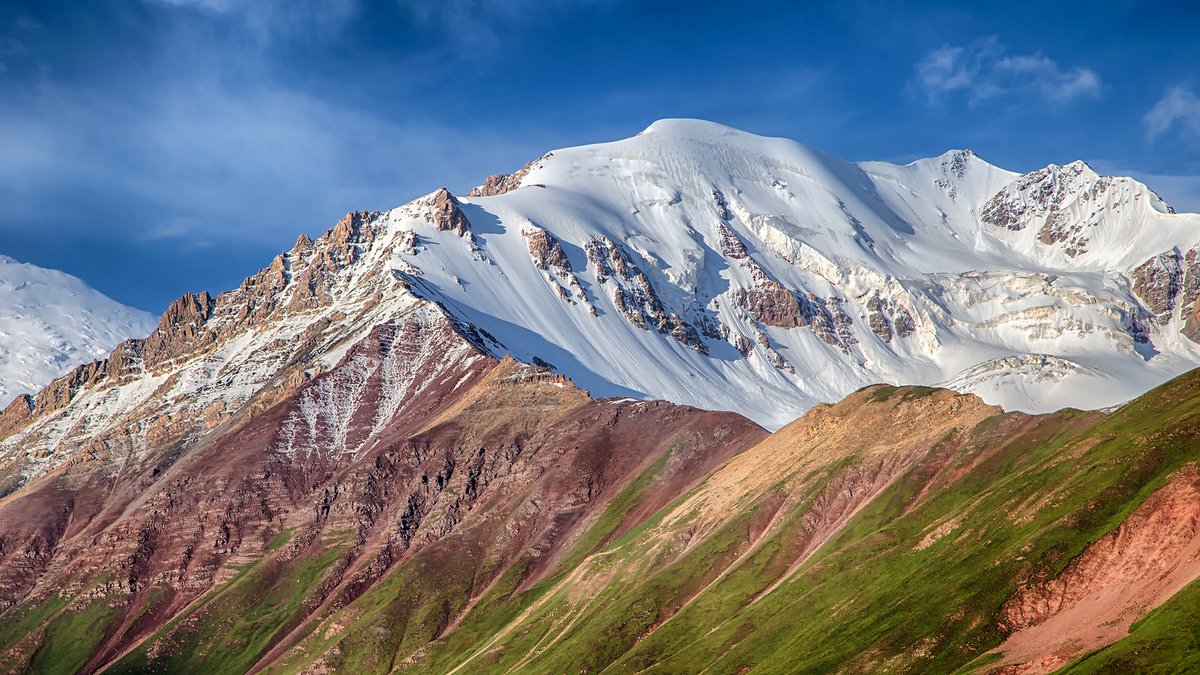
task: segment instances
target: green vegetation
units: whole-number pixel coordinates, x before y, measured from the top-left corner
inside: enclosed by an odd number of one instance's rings
[[[102,642],[109,626],[120,614],[119,610],[109,606],[103,600],[92,603],[81,609],[62,613],[47,626],[45,639],[31,660],[29,670],[38,673],[59,673],[68,674],[78,672]]]
[[[1004,640],[998,613],[1021,579],[1056,575],[1087,546],[1117,525],[1180,466],[1200,458],[1200,379],[1193,374],[1158,390],[1109,418],[1073,410],[1028,421],[1010,415],[990,421],[956,440],[947,438],[860,512],[786,581],[763,596],[800,547],[812,499],[795,499],[762,541],[753,542],[754,522],[771,517],[779,501],[768,494],[674,558],[657,529],[640,527],[582,563],[581,573],[534,596],[513,598],[521,615],[494,644],[497,611],[473,613],[458,630],[481,637],[469,646],[452,634],[408,666],[413,670],[438,673],[478,651],[468,670],[543,672],[697,672],[711,665],[711,672],[802,672],[840,669],[946,672],[995,660],[988,652]],[[1194,597],[1181,596],[1139,625],[1123,648],[1131,653],[1146,645],[1167,649],[1166,636],[1184,659],[1196,649],[1187,636],[1200,622]],[[916,501],[940,462],[942,475],[957,477]],[[924,547],[918,545],[928,533],[957,519],[958,525]],[[881,388],[870,397],[885,402],[897,391]],[[474,622],[488,626],[489,631],[469,631]],[[908,389],[902,399],[930,393]],[[666,541],[680,541],[685,533],[673,532]],[[596,589],[581,589],[589,579],[598,582]],[[854,467],[837,466],[830,476]]]
[[[987,669],[1007,635],[1000,612],[1022,581],[1055,577],[1090,544],[1111,531],[1182,466],[1200,461],[1200,373],[1192,373],[1155,390],[1111,416],[1070,410],[1039,417],[999,414],[914,448],[898,470],[879,478],[892,458],[851,446],[763,481],[751,496],[713,506],[688,497],[707,495],[701,485],[646,518],[646,501],[673,453],[664,453],[613,496],[598,516],[554,554],[517,548],[504,538],[506,519],[460,528],[389,567],[382,564],[365,583],[347,585],[318,613],[315,607],[331,588],[321,582],[352,542],[337,532],[291,556],[283,551],[288,532],[272,543],[267,554],[170,621],[108,672],[244,672],[295,628],[298,638],[266,672],[298,672],[315,665],[341,672],[631,672],[947,672]],[[12,611],[0,625],[0,649],[31,643],[29,671],[70,673],[82,666],[121,617],[150,615],[161,601],[153,593],[134,609],[114,608],[101,599],[82,607],[59,597]],[[1134,624],[1126,639],[1073,660],[1069,673],[1200,671],[1200,585],[1199,580]],[[931,388],[879,386],[860,398],[863,405],[924,407]],[[870,486],[879,493],[865,504],[853,500]]]
[[[106,672],[119,673],[170,672],[245,673],[279,637],[293,627],[327,569],[342,555],[343,546],[328,546],[284,562],[269,558],[243,568],[235,577],[209,593],[206,598],[172,621]],[[273,551],[282,548],[291,533],[285,533],[269,547]]]

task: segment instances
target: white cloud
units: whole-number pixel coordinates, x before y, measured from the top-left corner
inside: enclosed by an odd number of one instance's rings
[[[162,6],[178,10],[193,10],[206,13],[241,24],[253,35],[260,44],[265,44],[279,37],[308,38],[335,35],[361,10],[360,0],[144,0],[147,4]]]
[[[917,63],[911,85],[925,95],[931,104],[938,104],[959,95],[973,106],[1016,98],[1023,99],[1035,98],[1051,105],[1064,105],[1079,99],[1095,98],[1103,92],[1103,82],[1094,71],[1081,67],[1065,68],[1053,59],[1039,53],[1010,55],[996,37],[979,38],[967,46],[945,45],[931,51]]]
[[[185,240],[195,246],[211,240],[266,239],[327,226],[348,210],[392,208],[443,184],[461,191],[493,172],[517,167],[546,148],[486,131],[459,131],[426,119],[383,119],[348,103],[261,84],[251,89],[232,87],[213,79],[165,84],[128,100],[103,98],[68,88],[0,104],[0,215],[21,220],[37,215],[20,211],[40,194],[59,193],[70,199],[102,184],[107,198],[158,215],[155,226],[145,224],[150,215],[112,223],[112,228],[139,228],[142,241]]]
[[[1152,140],[1176,127],[1182,135],[1194,141],[1200,141],[1200,98],[1190,90],[1181,86],[1176,86],[1167,90],[1146,115],[1143,120],[1147,136]]]

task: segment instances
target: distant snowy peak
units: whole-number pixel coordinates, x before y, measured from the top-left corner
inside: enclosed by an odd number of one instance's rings
[[[0,254],[0,397],[0,408],[16,396],[35,392],[76,365],[106,356],[119,342],[128,338],[145,336],[156,323],[151,315],[119,304],[91,288],[77,278],[57,271],[19,262]]]

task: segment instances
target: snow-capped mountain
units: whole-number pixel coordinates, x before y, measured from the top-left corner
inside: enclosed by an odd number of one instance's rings
[[[8,670],[29,671],[51,662],[71,671],[446,671],[469,668],[547,671],[651,668],[697,637],[732,670],[782,663],[767,645],[795,639],[775,632],[738,654],[744,630],[817,597],[814,622],[836,614],[838,631],[897,599],[877,593],[849,607],[840,588],[887,588],[861,579],[911,567],[914,554],[958,580],[977,577],[984,560],[990,583],[915,594],[947,616],[881,654],[872,640],[845,642],[846,663],[919,668],[951,630],[977,630],[963,664],[998,646],[1011,663],[1036,663],[1126,637],[1128,624],[1194,579],[1196,472],[1188,466],[1199,371],[1114,412],[1011,417],[971,396],[919,387],[868,387],[770,434],[746,417],[643,398],[736,410],[772,426],[870,381],[948,383],[1011,407],[1108,406],[1200,361],[1200,216],[1175,214],[1145,186],[1071,163],[1017,176],[962,150],[907,165],[847,163],[794,144],[695,121],[663,121],[628,140],[552,152],[514,174],[494,176],[461,199],[442,189],[385,213],[350,213],[316,241],[305,236],[233,291],[179,297],[145,339],[131,339],[0,410],[0,616],[6,621]],[[831,545],[854,575],[794,583]],[[881,515],[909,520],[863,560],[861,532]],[[85,622],[93,637],[62,650],[62,632]],[[992,564],[996,542],[1035,553]],[[602,642],[619,646],[584,664],[574,654]],[[978,489],[983,497],[965,506],[947,492]],[[886,498],[901,479],[914,500]],[[1056,604],[1065,584],[1085,591]]]
[[[173,304],[147,339],[122,342],[105,361],[85,365],[0,412],[0,483],[19,484],[63,465],[81,448],[104,446],[113,463],[106,472],[160,452],[181,452],[268,410],[280,415],[273,437],[257,440],[284,457],[355,457],[368,450],[397,415],[432,392],[454,392],[478,369],[504,356],[556,371],[597,396],[674,401],[706,409],[735,411],[773,429],[815,405],[875,382],[942,385],[979,394],[988,402],[1026,411],[1114,406],[1200,363],[1200,216],[1175,213],[1148,188],[1130,179],[1101,177],[1080,162],[1019,175],[990,165],[966,150],[903,165],[845,162],[787,140],[759,137],[707,122],[665,119],[630,139],[551,152],[512,175],[496,175],[460,199],[443,188],[388,212],[351,213],[317,241],[306,236],[239,287],[218,296],[188,294]]]
[[[552,152],[514,175],[495,177],[460,201],[440,193],[380,216],[409,243],[399,248],[394,263],[419,294],[441,302],[455,315],[493,338],[492,347],[525,360],[542,359],[598,394],[658,397],[706,408],[736,410],[768,426],[779,426],[818,401],[832,401],[873,382],[943,384],[976,393],[1007,408],[1039,412],[1070,406],[1092,408],[1116,404],[1200,363],[1199,329],[1191,311],[1200,292],[1200,216],[1175,214],[1156,194],[1132,179],[1101,177],[1080,161],[1020,175],[992,166],[966,150],[903,165],[845,162],[787,140],[759,137],[707,122],[664,119],[631,139]],[[437,226],[448,200],[463,222]]]
[[[28,264],[0,255],[0,399],[5,405],[15,396],[34,392],[77,365],[104,357],[123,339],[145,336],[154,328],[155,320],[151,315],[116,302],[88,286],[80,279],[61,272]]]

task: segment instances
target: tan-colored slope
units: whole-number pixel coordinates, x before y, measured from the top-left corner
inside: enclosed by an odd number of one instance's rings
[[[742,454],[714,474],[700,489],[663,520],[667,529],[683,518],[695,518],[691,526],[703,529],[719,524],[729,513],[771,492],[782,492],[799,499],[805,485],[829,477],[826,473],[846,463],[863,475],[876,474],[868,481],[870,488],[848,496],[858,506],[939,442],[956,440],[958,435],[974,428],[980,421],[999,414],[999,408],[984,404],[977,396],[924,388],[897,388],[881,385],[860,390],[835,405],[820,405]]]
[[[592,401],[587,392],[578,388],[566,378],[550,371],[523,364],[505,355],[497,366],[476,385],[458,397],[454,404],[426,423],[421,432],[429,431],[439,425],[452,422],[472,429],[475,434],[488,434],[504,427],[514,430],[528,430],[551,423]]]
[[[544,637],[507,672],[520,672],[569,637],[579,621],[586,621],[599,595],[617,579],[634,579],[661,571],[729,522],[729,518],[750,512],[761,514],[751,519],[741,544],[721,557],[702,579],[704,583],[677,600],[669,616],[649,628],[640,640],[669,624],[673,618],[746,562],[761,544],[787,530],[788,563],[778,568],[776,580],[759,595],[769,594],[900,475],[922,462],[929,463],[931,480],[980,422],[1001,413],[976,397],[943,390],[875,386],[856,393],[834,405],[821,406],[730,460],[666,513],[657,524],[633,542],[593,555],[457,667],[469,671],[476,662],[489,660],[487,653],[514,631],[544,631]],[[549,610],[557,602],[566,602],[568,611]],[[536,616],[547,611],[554,611],[552,620]],[[529,621],[542,621],[536,628]]]

